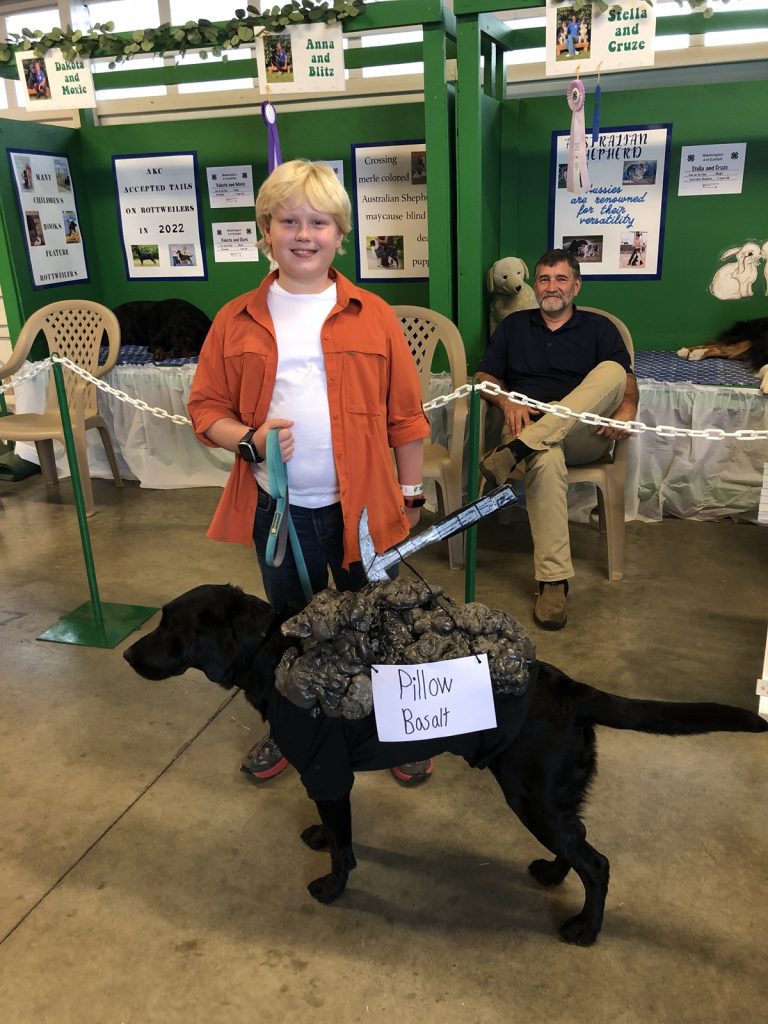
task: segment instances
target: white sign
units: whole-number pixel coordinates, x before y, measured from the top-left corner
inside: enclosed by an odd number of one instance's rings
[[[551,76],[585,74],[609,70],[654,65],[656,8],[642,0],[613,0],[606,11],[589,2],[578,9],[566,0],[557,6],[548,3],[546,10],[546,75]]]
[[[355,221],[357,272],[358,280],[426,279],[429,275],[427,206],[427,157],[423,140],[397,144],[353,145],[353,181],[357,215]]]
[[[680,173],[678,195],[741,194],[746,150],[746,143],[730,143],[707,146],[683,147],[681,154]]]
[[[214,167],[207,168],[207,176],[210,204],[211,208],[235,207],[253,207],[254,201],[252,170],[250,165]]]
[[[89,280],[81,232],[68,160],[65,156],[34,152],[23,152],[9,149],[8,154],[16,190],[32,280],[35,287],[40,288]]]
[[[496,720],[487,655],[482,655],[419,665],[372,665],[372,687],[378,737],[383,742],[415,741],[462,734],[496,727]]]
[[[257,245],[256,221],[242,221],[240,222],[218,222],[212,224],[212,232],[215,262],[258,262],[259,252]]]
[[[27,109],[41,109],[84,108],[97,106],[90,65],[79,58],[72,61],[65,60],[61,50],[50,50],[42,57],[35,57],[32,50],[16,52],[16,61],[20,81],[25,84],[25,99]]]
[[[655,278],[660,277],[670,135],[670,126],[610,127],[600,132],[597,144],[593,142],[591,133],[587,132],[586,154],[590,186],[574,194],[566,189],[566,178],[570,133],[560,131],[553,133],[551,247],[567,249],[580,262],[582,277]]]
[[[113,156],[113,163],[127,273],[129,278],[144,279],[174,279],[179,278],[206,279],[205,248],[201,245],[200,212],[196,175],[196,159],[194,153]]]
[[[284,92],[342,91],[346,89],[342,27],[338,22],[331,25],[320,23],[294,25],[277,34],[264,34],[255,39],[255,47],[260,91],[266,95]]]
[[[318,160],[317,163],[327,166],[332,170],[342,185],[344,184],[344,174],[343,161],[339,160]]]

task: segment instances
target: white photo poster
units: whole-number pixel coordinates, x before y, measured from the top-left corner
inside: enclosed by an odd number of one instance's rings
[[[200,203],[198,194],[195,153],[161,153],[112,157],[127,275],[133,279],[206,279],[205,249],[201,242]]]
[[[339,23],[330,25],[320,22],[287,26],[283,32],[262,34],[254,42],[257,63],[259,88],[262,94],[323,91],[344,91],[346,87],[342,28]]]
[[[209,198],[210,208],[241,207],[254,207],[254,196],[252,170],[251,165],[232,165],[234,166],[211,167],[207,168],[207,175]]]
[[[214,262],[256,262],[259,258],[259,250],[256,243],[258,238],[255,220],[249,221],[213,222],[212,227],[212,233],[214,257]]]
[[[580,75],[612,70],[654,65],[656,7],[641,0],[614,0],[607,9],[602,9],[598,4],[586,3],[579,8],[565,0],[558,5],[546,4],[546,73],[548,77],[565,75],[576,76],[577,68]]]
[[[84,249],[68,160],[64,155],[19,151],[9,149],[8,154],[15,186],[32,280],[35,289],[89,280]]]
[[[660,278],[671,131],[671,125],[607,128],[602,131],[596,144],[587,133],[586,150],[590,187],[573,194],[566,189],[566,179],[570,134],[561,131],[553,132],[551,182],[551,246],[568,250],[579,260],[583,277],[636,278]]]
[[[355,197],[356,260],[359,280],[428,279],[429,272],[427,205],[427,160],[424,140],[392,144],[353,145],[353,178]]]
[[[50,50],[42,57],[35,56],[33,49],[16,52],[16,61],[19,79],[25,86],[24,92],[26,108],[30,110],[84,108],[97,106],[92,76],[89,63],[78,58],[72,61],[65,60],[61,50]]]
[[[743,177],[746,154],[746,143],[728,143],[702,146],[683,147],[681,152],[678,191],[679,196],[723,194],[741,194],[743,185]]]

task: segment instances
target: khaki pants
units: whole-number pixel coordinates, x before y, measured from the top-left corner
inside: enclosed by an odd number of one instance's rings
[[[535,580],[545,582],[566,579],[574,575],[570,552],[567,506],[567,466],[589,463],[601,457],[611,449],[613,441],[595,433],[596,428],[571,417],[563,418],[547,413],[521,431],[518,438],[535,452],[519,469],[524,473],[527,508],[533,541]],[[620,404],[625,392],[627,375],[625,369],[614,361],[605,361],[592,370],[578,386],[558,403],[578,413],[591,412],[608,417]],[[512,441],[511,433],[505,423],[502,433],[502,444]]]

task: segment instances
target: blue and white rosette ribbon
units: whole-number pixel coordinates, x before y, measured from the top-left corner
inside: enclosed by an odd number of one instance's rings
[[[271,102],[266,101],[261,104],[261,111],[262,117],[267,128],[267,142],[268,174],[271,174],[274,169],[282,163],[282,159],[279,136],[277,125],[277,114],[275,109]]]
[[[568,154],[566,186],[568,191],[574,193],[584,189],[589,189],[590,184],[587,166],[584,108],[585,98],[585,91],[583,83],[576,78],[570,84],[568,91],[568,103],[572,113],[570,138]]]

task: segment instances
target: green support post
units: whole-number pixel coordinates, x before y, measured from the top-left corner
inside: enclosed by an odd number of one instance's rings
[[[478,388],[478,379],[474,377],[468,382],[472,384],[469,409],[469,434],[467,484],[467,503],[471,503],[478,497],[479,481],[481,394]],[[473,602],[475,597],[477,541],[477,526],[473,526],[468,529],[465,542],[465,603]]]
[[[157,611],[157,607],[109,604],[102,604],[99,595],[84,501],[62,367],[54,353],[52,367],[61,417],[67,455],[91,599],[61,619],[37,638],[43,640],[104,648],[113,648]]]

